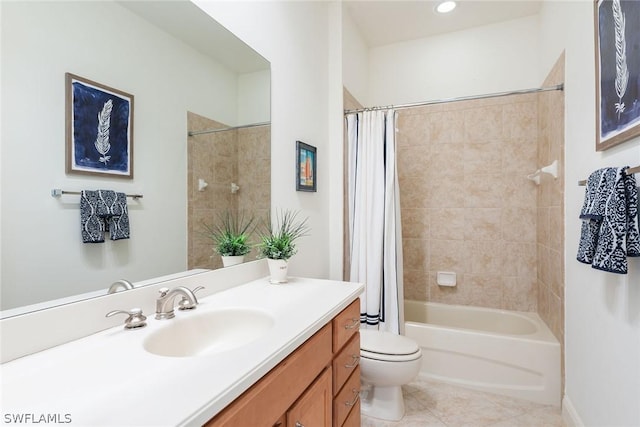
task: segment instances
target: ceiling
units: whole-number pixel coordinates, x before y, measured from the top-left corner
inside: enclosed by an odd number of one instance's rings
[[[395,0],[345,0],[344,4],[368,46],[373,47],[432,36],[500,22],[538,14],[543,0],[457,0],[457,7],[449,14],[440,14],[435,11],[435,6],[442,0],[423,0],[417,1]]]
[[[128,0],[121,0],[117,2],[149,22],[167,32],[203,54],[212,58],[238,74],[263,70],[269,68],[269,63],[252,49],[190,1],[185,0],[136,1]]]

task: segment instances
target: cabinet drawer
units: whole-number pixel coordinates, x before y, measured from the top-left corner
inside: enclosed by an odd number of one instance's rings
[[[359,364],[360,356],[360,341],[359,333],[355,333],[355,334],[339,353],[334,357],[333,364],[333,395],[335,396],[342,387],[345,382],[354,371]]]
[[[360,380],[360,368],[359,365],[351,376],[350,376],[345,385],[339,392],[333,401],[333,414],[334,426],[342,426],[350,412],[359,402]]]
[[[350,338],[359,330],[360,324],[360,300],[358,298],[333,319],[333,354],[337,353]]]

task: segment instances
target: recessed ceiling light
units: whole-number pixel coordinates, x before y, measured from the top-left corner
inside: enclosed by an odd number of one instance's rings
[[[450,12],[455,9],[456,5],[456,1],[443,1],[436,7],[436,11],[440,13],[446,13]]]

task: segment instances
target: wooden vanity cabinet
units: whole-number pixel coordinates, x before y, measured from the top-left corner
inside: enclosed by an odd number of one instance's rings
[[[211,427],[258,427],[262,426],[267,427],[353,427],[360,426],[360,405],[358,393],[360,388],[359,353],[359,299],[355,301],[233,402],[204,425]]]
[[[333,380],[333,427],[359,427],[361,422],[359,393],[360,389],[360,339],[358,330],[360,325],[360,305],[358,298],[333,319],[333,358],[332,362]]]

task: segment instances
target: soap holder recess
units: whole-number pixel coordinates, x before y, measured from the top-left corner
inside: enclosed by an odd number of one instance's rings
[[[454,272],[448,272],[438,271],[436,281],[439,286],[443,286],[450,287],[456,286],[456,273]]]

